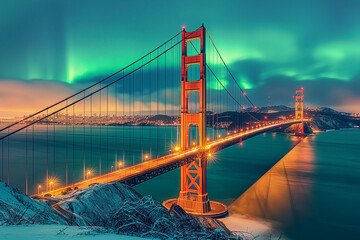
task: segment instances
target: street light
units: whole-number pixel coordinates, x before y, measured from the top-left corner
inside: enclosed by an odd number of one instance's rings
[[[146,154],[144,158],[146,159],[144,160],[148,160],[149,159],[149,155]]]
[[[38,188],[38,195],[40,191],[40,190],[42,187],[39,183]]]
[[[121,168],[122,166],[123,165],[121,161],[118,162],[118,167]]]
[[[91,176],[92,172],[93,171],[89,170],[87,172],[87,178],[89,178]]]
[[[54,185],[54,181],[52,179],[49,183],[50,187],[50,192],[52,189],[52,185]]]

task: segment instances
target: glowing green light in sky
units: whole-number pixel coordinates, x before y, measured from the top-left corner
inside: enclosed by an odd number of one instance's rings
[[[251,89],[255,88],[254,87],[254,85],[244,77],[242,77],[239,82],[239,84],[242,88],[246,90]]]

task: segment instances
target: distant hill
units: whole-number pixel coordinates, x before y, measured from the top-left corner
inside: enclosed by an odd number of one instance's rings
[[[261,107],[259,109],[260,112],[266,113],[270,111],[278,112],[285,111],[290,111],[295,109],[293,108],[291,108],[284,105],[277,105],[277,106]]]

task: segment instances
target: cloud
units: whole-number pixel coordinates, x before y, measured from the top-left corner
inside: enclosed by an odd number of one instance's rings
[[[54,81],[39,80],[29,81],[24,81],[8,79],[6,80],[0,80],[0,116],[21,116],[24,114],[29,114],[42,109],[62,99],[71,95],[74,91],[69,85]]]

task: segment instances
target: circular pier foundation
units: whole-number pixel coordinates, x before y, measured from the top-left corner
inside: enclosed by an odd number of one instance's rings
[[[188,214],[196,216],[202,216],[206,217],[217,218],[225,216],[228,214],[228,209],[226,205],[219,202],[211,201],[210,200],[210,205],[211,211],[210,211],[206,213],[202,213],[194,212],[187,210],[184,209]],[[163,206],[167,208],[169,210],[174,203],[177,203],[177,199],[171,199],[163,202]]]

